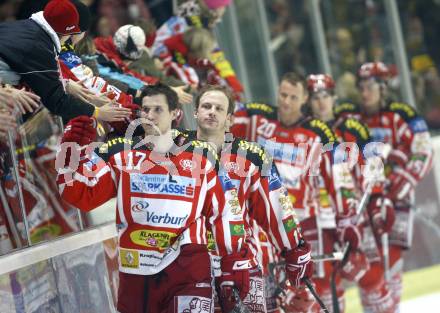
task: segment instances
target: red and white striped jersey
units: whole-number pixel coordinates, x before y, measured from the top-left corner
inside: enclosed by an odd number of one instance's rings
[[[273,158],[283,183],[286,187],[293,206],[301,220],[315,215],[320,221],[320,226],[324,228],[336,228],[336,215],[341,214],[352,214],[357,201],[354,192],[354,186],[352,176],[342,154],[336,153],[333,144],[336,140],[334,133],[324,122],[310,117],[304,117],[291,127],[284,127],[278,120],[276,108],[261,103],[250,103],[241,107],[235,112],[234,123],[231,130],[236,136],[256,141],[264,147]]]
[[[290,201],[288,197],[286,188],[282,184],[278,172],[272,161],[271,156],[267,154],[263,147],[254,142],[236,138],[230,133],[226,133],[224,142],[219,157],[219,176],[222,181],[227,180],[238,192],[239,209],[245,222],[245,231],[252,232],[254,220],[266,232],[279,252],[293,249],[298,245],[301,235],[298,230],[298,223]],[[196,139],[196,131],[186,131],[181,133],[186,142]]]
[[[116,218],[119,241],[119,259],[120,271],[133,274],[150,275],[160,272],[179,255],[181,246],[188,243],[207,244],[207,233],[206,224],[211,224],[218,254],[221,256],[238,251],[236,238],[243,235],[235,232],[234,224],[242,222],[241,216],[232,217],[226,213],[229,209],[224,197],[231,198],[231,190],[223,190],[215,169],[216,163],[216,156],[210,152],[207,144],[197,141],[183,147],[174,146],[167,154],[159,154],[151,150],[139,139],[132,141],[125,138],[117,138],[109,141],[80,162],[77,169],[59,169],[58,181],[59,189],[63,199],[83,210],[88,211],[104,203],[111,198],[117,197],[117,214]]]
[[[342,104],[335,109],[335,112],[340,115],[351,116],[360,120],[368,126],[372,137],[372,141],[384,143],[391,149],[389,156],[389,160],[393,159],[393,164],[386,162],[385,167],[387,176],[393,172],[398,172],[406,177],[415,185],[423,178],[432,167],[433,149],[428,128],[424,120],[412,107],[407,104],[396,102],[391,102],[375,114],[369,115],[363,112],[356,105],[349,103]]]

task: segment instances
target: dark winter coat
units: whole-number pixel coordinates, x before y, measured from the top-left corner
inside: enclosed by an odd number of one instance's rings
[[[29,19],[10,22],[0,24],[0,57],[10,68],[14,72],[18,73],[21,77],[21,82],[31,88],[41,99],[43,104],[51,113],[61,116],[65,122],[76,116],[83,115],[91,116],[95,110],[92,105],[66,94],[60,76],[58,61],[58,55],[61,49],[60,42],[58,36],[44,19],[42,12],[38,12]],[[4,77],[0,77],[6,82]]]

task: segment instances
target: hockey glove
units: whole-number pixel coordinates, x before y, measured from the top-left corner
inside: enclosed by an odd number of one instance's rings
[[[402,169],[397,172],[393,172],[388,179],[389,183],[388,190],[388,196],[393,202],[398,201],[403,199],[407,197],[410,192],[414,189],[417,183],[417,180],[413,174],[408,171]]]
[[[70,165],[71,157],[75,159],[86,150],[81,147],[88,145],[96,139],[96,131],[95,127],[97,123],[95,119],[83,115],[76,117],[69,121],[65,128],[63,136],[62,136],[60,148],[57,154],[57,161],[56,166],[63,168]],[[80,147],[74,148],[76,142]]]
[[[302,279],[311,277],[313,273],[313,264],[311,261],[311,247],[308,243],[301,239],[297,247],[289,251],[285,252],[286,270],[287,277],[290,281],[291,285],[297,288],[302,284]]]
[[[221,269],[222,273],[220,277],[217,279],[219,287],[219,297],[222,302],[235,302],[232,288],[238,289],[241,300],[245,298],[249,291],[250,285],[250,270],[252,267],[250,257],[246,251],[241,252],[232,254],[222,257],[221,262]]]
[[[341,276],[346,279],[353,282],[358,282],[362,278],[369,268],[369,264],[365,253],[358,249],[354,250],[351,250],[346,263],[343,266],[341,270]]]
[[[361,240],[361,232],[358,225],[353,225],[353,216],[351,215],[347,216],[341,215],[337,219],[337,232],[338,238],[341,243],[349,243],[351,249],[356,249],[360,246]]]
[[[381,197],[375,196],[371,198],[367,208],[375,235],[378,237],[384,233],[390,232],[395,220],[395,213],[393,204],[391,200],[386,197]]]
[[[96,131],[94,125],[96,125],[96,121],[92,118],[88,116],[83,115],[74,118],[68,122],[65,128],[61,143],[70,142],[74,142],[81,146],[88,145],[96,139]]]
[[[127,117],[125,121],[111,122],[109,123],[117,134],[124,137],[128,126],[132,121],[137,119],[138,117],[139,119],[139,111],[140,107],[132,102],[132,97],[128,96],[126,102],[119,105],[122,108],[131,109],[132,113],[128,119]]]

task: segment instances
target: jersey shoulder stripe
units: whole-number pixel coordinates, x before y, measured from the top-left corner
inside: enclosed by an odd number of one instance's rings
[[[138,138],[129,139],[124,137],[116,137],[108,140],[97,148],[95,152],[100,158],[107,162],[112,156],[122,151],[126,150],[130,150],[141,140]]]
[[[336,142],[336,137],[334,133],[327,123],[317,119],[312,119],[307,121],[306,121],[303,126],[306,129],[310,130],[316,134],[321,138],[321,141],[324,145],[328,143]]]
[[[262,167],[262,166],[271,162],[270,157],[266,152],[264,148],[259,144],[255,142],[248,141],[243,139],[235,138],[232,144],[232,153],[239,155],[244,155],[246,158],[248,160],[258,167]]]
[[[409,105],[405,103],[399,102],[390,102],[386,108],[389,111],[394,112],[400,115],[407,122],[414,118],[418,117],[418,115],[414,108],[413,108]]]
[[[333,111],[336,116],[338,116],[342,114],[352,114],[359,113],[360,111],[359,107],[356,105],[350,102],[341,102],[341,103],[335,106]]]
[[[197,133],[195,130],[181,129],[172,129],[172,136],[175,143],[179,146],[180,146],[190,141],[198,139],[197,138]]]
[[[173,138],[177,152],[181,152],[183,151],[201,155],[206,158],[217,168],[219,159],[215,147],[211,143],[197,139],[197,133],[195,130],[179,129],[173,129]]]
[[[242,108],[237,110],[241,111],[247,111],[246,112],[248,116],[259,115],[263,116],[269,119],[276,119],[277,117],[277,109],[274,107],[270,105],[262,103],[254,102],[250,102],[252,103],[247,103],[240,107]]]
[[[346,131],[350,133],[357,139],[358,143],[359,144],[363,146],[368,143],[371,139],[371,137],[369,129],[365,124],[358,120],[354,118],[347,118],[342,122],[340,127],[342,131]]]
[[[176,148],[179,149],[177,150],[183,151],[202,156],[210,161],[215,168],[218,169],[218,162],[219,160],[216,149],[213,146],[213,145],[208,142],[203,141],[195,139],[194,140],[190,140],[186,142],[181,146]]]
[[[176,137],[182,136],[187,137],[189,131],[185,129],[174,129],[174,128],[171,130],[173,139],[178,138]]]
[[[429,130],[425,120],[421,117],[415,109],[409,105],[405,103],[397,102],[391,102],[386,108],[386,110],[396,113],[408,124],[411,130],[415,133],[422,132],[426,132]]]

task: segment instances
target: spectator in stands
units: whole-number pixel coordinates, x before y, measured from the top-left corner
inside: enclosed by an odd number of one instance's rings
[[[232,0],[178,0],[177,16],[190,17],[200,16],[203,26],[207,28],[213,28],[216,24],[220,22],[225,12],[227,6],[231,4]]]
[[[192,28],[199,28],[212,30],[216,24],[220,22],[227,6],[233,1],[229,0],[183,0],[177,2],[178,6],[176,11],[176,15],[171,17],[158,29],[152,50],[154,56],[160,56],[162,53],[167,40],[176,35],[181,34]],[[243,87],[236,76],[231,64],[226,58],[222,50],[219,48],[216,42],[211,52],[204,60],[197,63],[196,67],[203,84],[213,84],[228,85],[234,92],[234,98],[240,99]],[[185,76],[189,77],[194,76],[189,72],[182,75],[179,74],[176,76],[185,81],[181,76]],[[201,34],[200,38],[207,37]]]
[[[215,46],[215,39],[211,31],[204,28],[194,28],[196,27],[187,29],[184,33],[174,35],[165,40],[161,49],[157,51],[158,55],[163,63],[167,75],[173,76],[181,80],[196,89],[201,81],[194,67],[199,67],[200,62],[208,59]]]
[[[42,102],[52,113],[61,116],[65,122],[78,115],[94,116],[99,119],[107,121],[122,121],[131,114],[130,110],[121,108],[103,107],[98,110],[92,105],[70,95],[66,94],[65,88],[60,80],[57,58],[62,45],[73,34],[80,32],[78,11],[69,0],[51,0],[43,11],[33,14],[30,19],[0,24],[0,67],[2,71],[1,75],[3,82],[15,85],[25,84],[40,97]],[[11,73],[8,77],[5,73]]]
[[[100,75],[106,79],[119,80],[129,85],[130,89],[140,89],[146,84],[152,84],[157,82],[164,75],[153,76],[156,72],[151,74],[146,71],[142,73],[130,68],[131,63],[142,57],[143,53],[148,53],[145,46],[146,38],[144,31],[140,27],[132,25],[124,25],[117,31],[113,37],[99,38],[95,38],[94,42],[99,55],[98,59]],[[188,104],[192,102],[192,96],[186,93],[183,89],[185,86],[171,87],[178,94],[179,102],[183,104]]]
[[[142,74],[148,74],[158,78],[163,83],[174,87],[186,85],[180,80],[171,76],[166,76],[163,72],[163,64],[157,62],[158,58],[153,58],[149,49],[152,47],[156,34],[157,29],[153,21],[144,19],[139,19],[135,21],[134,25],[140,27],[144,31],[146,38],[145,46],[139,59],[131,61],[128,65],[129,69],[133,70]]]
[[[92,11],[97,13],[98,18],[94,21],[94,25],[92,31],[95,35],[105,37],[115,33],[121,26],[128,24],[132,24],[136,19],[141,18],[150,19],[150,13],[144,0],[97,0],[93,1],[87,0],[88,3]]]

